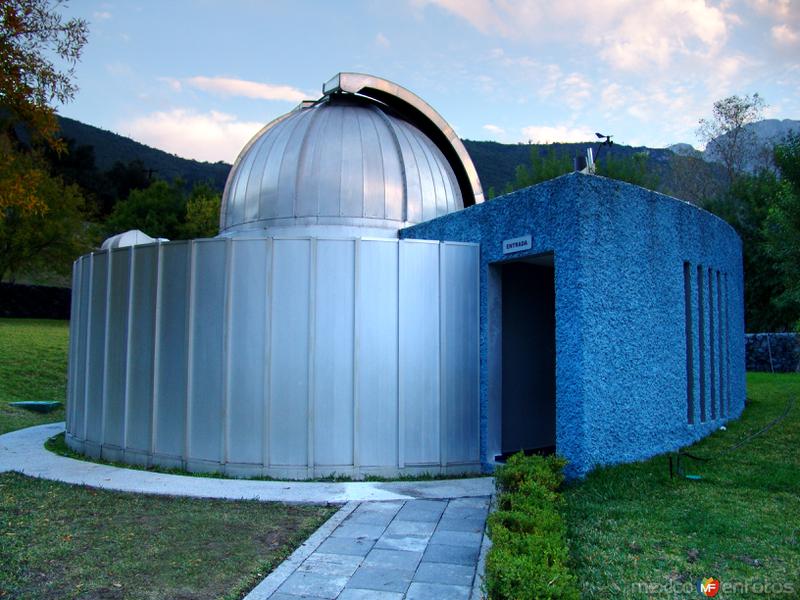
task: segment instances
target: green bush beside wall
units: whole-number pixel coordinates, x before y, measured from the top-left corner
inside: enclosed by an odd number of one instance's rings
[[[568,569],[568,553],[565,525],[562,516],[563,500],[558,490],[563,480],[563,468],[567,461],[559,457],[526,456],[520,452],[509,459],[507,464],[498,468],[495,475],[499,494],[497,510],[489,516],[488,523],[492,546],[486,558],[485,581],[486,592],[491,600],[578,599],[579,594],[575,577]]]

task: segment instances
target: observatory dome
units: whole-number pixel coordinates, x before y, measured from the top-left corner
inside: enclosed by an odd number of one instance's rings
[[[266,233],[275,234],[288,227],[294,235],[301,226],[309,231],[349,235],[395,236],[398,229],[432,219],[463,208],[465,204],[453,167],[436,143],[418,127],[382,102],[354,94],[336,93],[327,95],[317,102],[304,102],[294,110],[268,124],[242,150],[228,177],[222,201],[220,232],[223,236],[257,236]]]

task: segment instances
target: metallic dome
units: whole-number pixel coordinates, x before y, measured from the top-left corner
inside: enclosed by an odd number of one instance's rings
[[[241,152],[228,177],[222,201],[220,231],[221,235],[258,234],[267,228],[274,233],[285,227],[309,227],[353,233],[352,227],[372,235],[394,235],[398,229],[462,209],[464,202],[454,170],[437,145],[422,131],[383,103],[356,94],[334,93],[315,103],[307,102],[269,124],[255,136]]]

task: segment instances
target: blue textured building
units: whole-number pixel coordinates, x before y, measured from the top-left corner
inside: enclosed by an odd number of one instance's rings
[[[691,443],[742,412],[745,398],[742,244],[733,229],[722,220],[693,205],[633,185],[596,176],[573,173],[403,230],[400,237],[480,243],[480,372],[481,458],[488,467],[498,455],[521,449],[553,448],[570,460],[569,473],[580,476],[597,465],[638,460]]]

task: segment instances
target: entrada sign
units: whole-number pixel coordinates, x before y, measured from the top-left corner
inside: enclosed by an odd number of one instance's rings
[[[514,238],[503,241],[503,254],[513,253],[525,250],[531,249],[532,245],[532,235],[528,235],[522,237]]]

